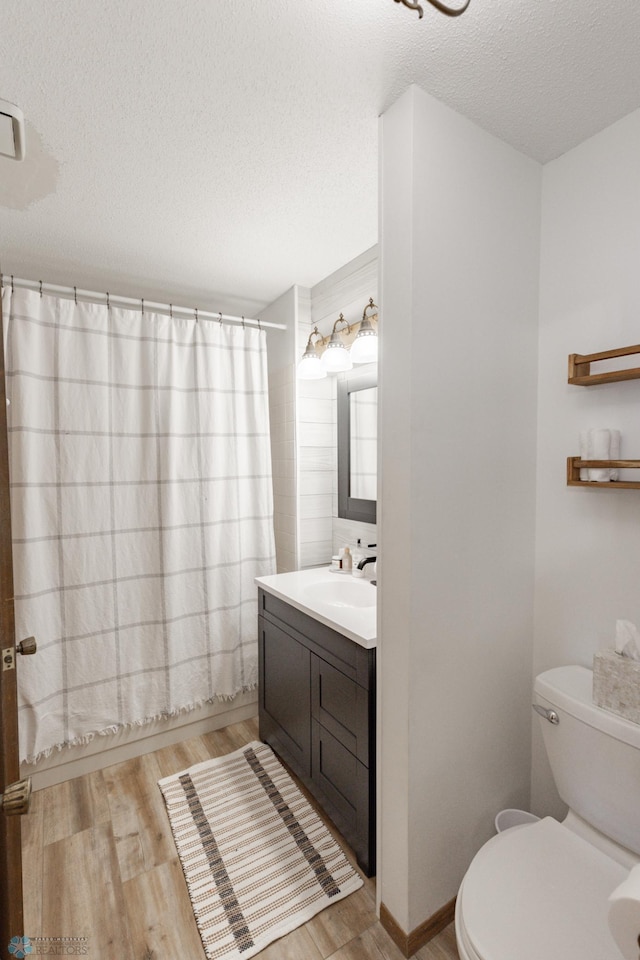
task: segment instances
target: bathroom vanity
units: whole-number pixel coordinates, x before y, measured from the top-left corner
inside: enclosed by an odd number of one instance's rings
[[[269,744],[308,788],[351,846],[366,876],[375,874],[375,587],[367,580],[356,580],[323,570],[302,571],[259,578],[259,718],[260,738]]]

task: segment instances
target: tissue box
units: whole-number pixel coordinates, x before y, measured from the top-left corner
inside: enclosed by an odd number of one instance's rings
[[[593,700],[597,705],[633,722],[640,724],[640,662],[620,655],[614,650],[605,650],[595,654],[593,664]]]

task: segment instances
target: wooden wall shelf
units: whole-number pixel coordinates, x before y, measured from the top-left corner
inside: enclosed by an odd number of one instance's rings
[[[631,380],[640,378],[640,367],[600,373],[590,373],[590,364],[602,360],[640,354],[640,344],[628,347],[621,348],[588,355],[572,354],[568,356],[568,383],[576,385],[587,386]]]
[[[567,485],[586,487],[593,489],[640,489],[640,481],[586,481],[580,479],[580,468],[640,469],[640,460],[583,460],[579,457],[568,457],[567,462]]]

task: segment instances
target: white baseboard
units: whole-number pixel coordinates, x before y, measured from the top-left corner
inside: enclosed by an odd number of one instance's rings
[[[38,790],[152,752],[160,748],[257,716],[257,690],[237,695],[233,701],[219,702],[205,705],[188,713],[164,720],[155,720],[141,727],[127,728],[105,736],[97,736],[89,743],[58,751],[34,764],[21,764],[21,778],[32,777],[32,790]]]

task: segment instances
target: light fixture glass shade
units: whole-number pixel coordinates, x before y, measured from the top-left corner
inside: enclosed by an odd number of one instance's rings
[[[351,347],[351,359],[354,364],[377,362],[378,358],[378,337],[376,332],[368,319],[364,319],[361,324],[360,329]]]
[[[313,333],[309,338],[305,352],[297,367],[297,375],[298,379],[311,380],[326,378],[327,374],[321,359],[317,352],[316,348],[312,341]]]
[[[307,350],[302,359],[298,365],[298,380],[323,380],[327,374],[321,359],[316,352],[315,346]]]
[[[349,351],[338,334],[334,333],[326,347],[322,357],[322,363],[327,372],[332,373],[336,373],[351,370],[353,365],[352,359]]]

